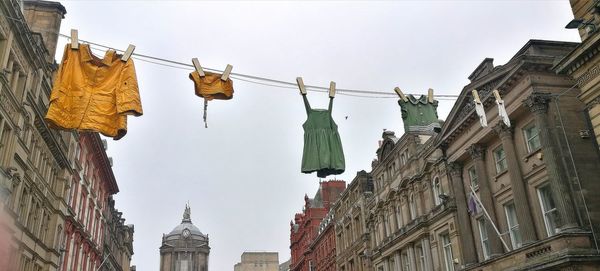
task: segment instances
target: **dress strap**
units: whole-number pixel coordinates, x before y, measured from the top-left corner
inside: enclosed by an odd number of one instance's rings
[[[330,113],[332,112],[333,100],[335,98],[331,97],[330,98],[328,109],[329,113]]]
[[[302,95],[304,104],[305,106],[306,111],[307,115],[309,113],[311,108],[308,100],[306,96],[307,95]]]

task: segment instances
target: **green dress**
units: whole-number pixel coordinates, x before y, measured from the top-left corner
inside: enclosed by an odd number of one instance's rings
[[[333,98],[330,98],[329,106],[328,110],[322,109],[312,109],[305,94],[303,98],[307,114],[307,120],[303,125],[304,133],[304,146],[301,171],[304,173],[312,173],[316,171],[318,177],[324,178],[330,175],[337,175],[345,172],[345,160],[340,137],[338,132],[338,128],[331,115]]]
[[[408,101],[404,102],[401,98],[398,102],[401,108],[402,117],[404,125],[404,131],[407,133],[424,133],[439,132],[440,126],[437,113],[438,101],[433,99],[433,103],[429,103],[427,95],[423,95],[418,99],[411,95],[407,95]]]

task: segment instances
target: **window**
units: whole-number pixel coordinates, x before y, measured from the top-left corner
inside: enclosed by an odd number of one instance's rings
[[[442,245],[444,257],[444,262],[445,270],[448,271],[454,271],[454,260],[452,251],[452,247],[450,238],[448,234],[443,234],[442,236],[441,234]]]
[[[523,130],[528,152],[530,153],[539,149],[541,145],[539,137],[539,131],[537,127],[533,124],[532,124],[523,129]]]
[[[494,156],[496,169],[496,173],[498,173],[498,174],[503,172],[507,169],[507,165],[506,158],[504,150],[502,146],[501,146],[494,150]]]
[[[402,260],[403,271],[409,271],[411,270],[410,265],[409,259],[407,254],[405,253],[404,252],[401,256]]]
[[[478,178],[475,167],[473,166],[468,169],[468,173],[471,185],[474,189],[478,188]]]
[[[522,241],[519,229],[519,225],[517,219],[515,207],[514,203],[510,203],[510,204],[505,205],[505,211],[507,219],[507,223],[508,225],[511,242],[513,249],[516,249],[521,247],[522,245]]]
[[[416,204],[415,200],[414,195],[412,192],[409,197],[409,208],[411,220],[413,220],[415,219],[417,215],[416,214],[417,210],[416,209]]]
[[[404,153],[403,152],[400,156],[400,162],[401,166],[407,165],[406,164],[407,160],[406,158],[406,154]]]
[[[440,195],[443,194],[441,185],[439,177],[435,177],[432,184],[433,190],[434,201],[435,205],[438,205],[442,203],[441,200]]]
[[[486,227],[485,219],[483,217],[477,220],[479,229],[481,244],[483,256],[485,260],[489,259],[491,253],[490,248],[489,240]]]
[[[422,271],[426,270],[425,261],[425,252],[423,246],[417,246],[416,248],[418,260],[417,267],[417,271]],[[428,241],[427,239],[426,241]]]
[[[547,233],[549,237],[557,233],[557,228],[556,219],[558,215],[557,209],[552,197],[551,193],[551,189],[549,185],[545,185],[538,189],[538,194],[543,215],[543,217]]]

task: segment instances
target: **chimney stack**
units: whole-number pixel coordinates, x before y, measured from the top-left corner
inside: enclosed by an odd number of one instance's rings
[[[60,29],[62,19],[67,12],[64,6],[58,2],[38,0],[23,0],[24,15],[31,30],[34,32],[40,33],[43,39],[44,44],[49,53],[48,60],[47,58],[48,63],[54,63],[54,61]]]

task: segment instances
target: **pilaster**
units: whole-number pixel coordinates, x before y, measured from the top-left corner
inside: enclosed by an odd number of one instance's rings
[[[459,240],[463,249],[463,262],[465,265],[470,264],[477,263],[477,257],[470,216],[467,209],[467,200],[463,184],[464,184],[462,176],[462,167],[458,162],[453,162],[448,164],[452,186],[454,191],[454,196],[457,208],[457,223],[460,236]],[[429,248],[429,240],[424,239],[424,244],[425,242]],[[432,268],[427,270],[433,270]]]

